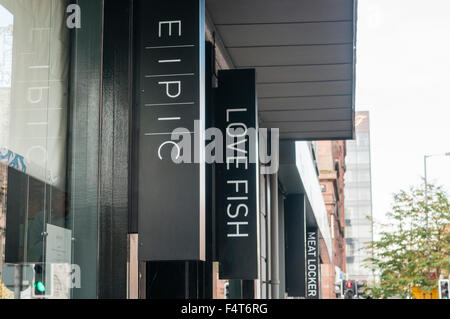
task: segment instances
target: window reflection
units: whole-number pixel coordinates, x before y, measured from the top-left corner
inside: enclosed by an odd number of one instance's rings
[[[84,11],[89,13],[83,21],[83,28],[68,30],[66,23],[66,10],[69,0],[0,0],[0,274],[0,298],[93,298],[97,297],[98,237],[98,186],[99,140],[94,138],[99,132],[101,77],[101,47],[103,2],[99,0],[81,0],[76,2]]]
[[[5,259],[6,220],[7,177],[7,166],[3,164],[7,158],[7,153],[4,149],[8,136],[9,113],[11,89],[12,59],[13,19],[13,14],[0,3],[0,273],[2,273]],[[13,298],[13,292],[7,289],[3,284],[0,277],[0,298]]]
[[[69,201],[66,190],[67,117],[68,111],[69,31],[65,25],[65,10],[68,0],[0,0],[0,188],[0,231],[1,237],[0,246],[1,298],[69,298],[68,285],[55,285],[55,282],[66,282],[70,269],[59,273],[52,264],[71,264],[72,233],[69,227]]]

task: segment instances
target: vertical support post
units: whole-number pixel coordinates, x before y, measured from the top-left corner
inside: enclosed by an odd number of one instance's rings
[[[426,229],[427,235],[426,233],[427,242],[428,244],[428,201],[427,182],[427,165],[426,161],[427,159],[427,155],[425,155],[424,158],[424,178],[425,188],[424,192],[425,198],[424,204],[425,203],[426,224]]]
[[[139,299],[139,272],[138,249],[138,241],[137,234],[128,234],[127,239],[128,254],[127,267],[127,299]]]
[[[271,198],[270,177],[266,176],[265,180],[266,200],[266,210],[267,208],[266,214],[267,218],[266,227],[266,240],[267,254],[266,252],[267,259],[266,266],[267,264],[266,277],[267,284],[266,287],[267,299],[272,299],[271,288],[271,263],[272,257],[270,241],[271,239]]]
[[[205,165],[205,208],[206,206],[205,213],[205,235],[206,239],[205,256],[206,260],[203,266],[203,289],[202,298],[208,299],[212,299],[214,291],[213,284],[213,262],[215,259],[215,226],[216,228],[215,219],[215,164],[206,162]],[[215,46],[210,42],[206,41],[205,46],[205,131],[209,128],[215,127],[215,112],[214,99],[213,76],[215,72]],[[207,143],[207,138],[205,135],[205,143]]]
[[[424,155],[424,180],[425,188],[424,192],[425,198],[424,204],[425,202],[426,225],[426,241],[428,250],[427,253],[429,253],[429,223],[428,197],[428,192],[427,187],[428,189],[427,180],[427,163],[426,161],[428,157],[427,155]],[[428,272],[430,272],[430,266],[428,262],[427,261],[428,265]]]
[[[276,172],[270,176],[270,198],[271,196],[270,206],[271,222],[270,226],[271,230],[271,239],[270,243],[271,251],[271,299],[279,299],[279,288],[280,284],[279,269],[279,244],[278,211],[278,173]],[[278,154],[274,154],[272,153],[277,152],[277,148],[271,145],[271,151],[274,159],[278,160]]]

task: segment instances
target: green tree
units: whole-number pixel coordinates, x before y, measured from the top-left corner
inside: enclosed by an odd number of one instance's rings
[[[412,187],[407,191],[402,191],[394,195],[394,203],[391,210],[387,215],[390,223],[382,225],[383,230],[380,234],[380,239],[371,243],[365,248],[371,251],[371,257],[366,260],[366,266],[376,270],[379,275],[379,281],[368,288],[368,293],[375,298],[386,298],[395,297],[406,298],[412,296],[411,291],[412,287],[419,287],[427,291],[437,287],[437,283],[440,275],[448,276],[450,272],[450,206],[449,197],[442,187],[429,184],[428,189],[428,206],[426,210],[424,187]]]

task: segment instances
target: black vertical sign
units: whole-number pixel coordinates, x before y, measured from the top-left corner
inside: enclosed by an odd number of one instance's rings
[[[319,290],[320,292],[319,283],[320,285],[319,278],[320,278],[319,273],[319,248],[318,233],[317,228],[308,228],[306,232],[306,270],[306,299],[319,299]]]
[[[305,268],[306,263],[305,252],[306,221],[305,194],[289,194],[285,200],[285,206],[284,210],[285,214],[285,243],[286,247],[285,258],[286,284],[286,291],[290,297],[306,297],[306,291]]]
[[[221,279],[258,279],[258,229],[257,225],[258,215],[258,196],[257,115],[255,73],[254,69],[243,69],[241,70],[227,70],[219,71],[219,84],[217,93],[216,114],[216,125],[223,133],[223,163],[216,163],[216,224],[217,258],[219,262],[219,275]]]
[[[138,181],[139,259],[148,261],[163,260],[205,260],[204,189],[204,61],[204,0],[138,0],[135,7],[136,17],[135,40],[136,60],[135,125],[138,125],[137,134],[138,162],[137,177]],[[178,137],[172,138],[173,129],[179,129],[182,134]],[[186,160],[186,152],[190,152],[191,156]]]

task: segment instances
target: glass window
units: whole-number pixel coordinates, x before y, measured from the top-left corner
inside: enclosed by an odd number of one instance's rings
[[[363,146],[368,146],[369,144],[369,133],[366,133],[360,132],[357,134],[356,143],[358,147]]]
[[[347,200],[358,200],[358,191],[357,189],[353,189],[351,190],[347,190],[347,192],[345,194]]]
[[[85,177],[89,175],[98,178],[92,171],[98,171],[98,152],[97,141],[91,136],[90,140],[80,138],[80,132],[86,135],[88,123],[91,132],[98,132],[98,116],[100,89],[100,69],[91,66],[99,65],[101,41],[97,41],[98,50],[90,49],[90,72],[99,74],[88,83],[82,79],[82,66],[74,61],[81,56],[71,54],[88,39],[100,39],[100,28],[90,28],[97,23],[85,19],[84,29],[70,29],[66,23],[68,0],[0,0],[0,259],[0,298],[68,298],[77,297],[88,298],[96,296],[97,224],[97,183]],[[101,25],[101,10],[100,1],[89,1],[93,9],[90,16]],[[79,97],[84,87],[84,96],[88,89],[92,98],[90,114],[82,109],[84,103]],[[77,164],[81,160],[90,163],[90,172]],[[72,44],[72,33],[77,39],[77,45]],[[82,10],[87,1],[79,1]],[[84,218],[84,214],[90,214],[91,220]],[[85,194],[80,193],[78,189],[85,189]],[[79,228],[81,222],[84,229]]]
[[[366,170],[360,170],[358,173],[358,180],[361,181],[370,181],[370,172]]]
[[[363,151],[365,152],[359,152],[358,155],[358,163],[370,163],[370,153],[367,151]]]
[[[354,164],[358,163],[358,159],[357,154],[359,153],[355,152],[349,152],[346,157],[345,160],[347,164]]]

